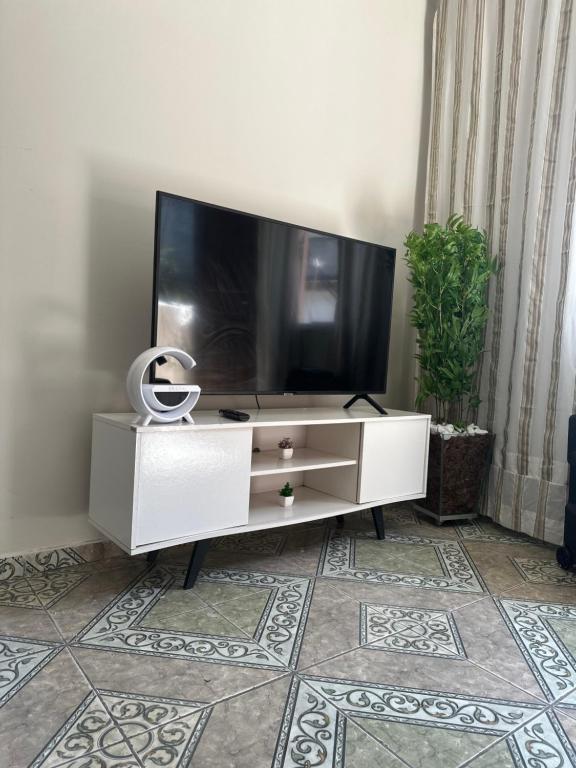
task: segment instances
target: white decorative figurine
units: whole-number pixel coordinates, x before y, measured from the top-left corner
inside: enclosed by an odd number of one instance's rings
[[[142,424],[146,425],[153,421],[164,423],[170,423],[183,418],[190,423],[194,423],[189,412],[195,407],[202,389],[197,385],[179,384],[156,384],[144,383],[144,377],[149,366],[161,357],[174,357],[187,370],[192,369],[196,364],[193,358],[184,351],[174,347],[165,346],[151,348],[142,353],[134,360],[128,372],[126,384],[128,398],[133,408],[142,418]],[[187,393],[185,399],[177,405],[167,405],[159,401],[155,394],[159,392],[174,392]]]

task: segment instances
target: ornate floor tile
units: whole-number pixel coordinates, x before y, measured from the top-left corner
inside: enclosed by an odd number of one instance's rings
[[[401,754],[403,759],[413,768],[454,768],[461,765],[495,742],[498,737],[476,731],[465,731],[423,724],[406,724],[399,722],[364,718],[360,721],[363,727],[367,729],[372,736],[393,750]]]
[[[114,544],[108,541],[100,541],[72,547],[67,547],[17,555],[9,557],[0,557],[0,581],[10,578],[65,568],[78,568],[104,560],[126,559],[130,557]]]
[[[503,590],[498,590],[493,593],[494,597],[541,603],[554,603],[570,605],[576,605],[576,598],[574,586],[570,584],[545,584],[529,582],[522,580],[510,588]]]
[[[500,599],[499,604],[502,614],[541,687],[543,693],[549,701],[554,701],[563,696],[563,706],[576,707],[576,695],[565,696],[569,693],[576,692],[576,605],[554,604],[547,604],[509,599]]]
[[[215,539],[211,548],[215,551],[224,551],[228,552],[232,551],[248,553],[261,553],[269,555],[279,555],[284,547],[287,539],[286,533],[273,530],[253,532],[252,533],[226,536]]]
[[[388,505],[384,507],[384,520],[388,539],[391,534],[398,534],[420,536],[450,540],[458,538],[456,530],[453,526],[437,526],[428,518],[410,504],[401,504],[397,505]],[[345,515],[342,533],[364,532],[373,535],[374,527],[371,510],[367,509],[361,512]]]
[[[512,754],[505,740],[501,740],[476,757],[470,762],[466,763],[466,768],[472,767],[475,768],[518,768],[517,764],[514,759]]]
[[[272,669],[250,665],[246,666],[197,661],[191,662],[184,658],[165,657],[157,655],[145,656],[76,647],[71,650],[83,671],[94,687],[100,690],[113,690],[131,695],[136,694],[156,699],[165,698],[202,702],[210,706],[229,697],[235,697],[253,688],[287,676],[283,666]]]
[[[299,768],[303,766],[324,766],[328,768],[372,768],[377,765],[389,768],[401,768],[404,764],[384,746],[371,737],[312,687],[303,680],[294,679],[289,690],[272,768]]]
[[[414,768],[456,768],[517,727],[527,722],[546,707],[545,702],[465,658],[395,652],[383,647],[377,652],[365,645],[306,669],[300,674],[321,696],[328,699],[331,704]],[[462,642],[468,654],[467,640]]]
[[[300,574],[312,578],[316,572],[325,534],[325,525],[312,527],[296,526],[290,530],[284,529],[276,534],[283,537],[278,554],[273,551],[264,552],[261,541],[254,549],[248,549],[248,545],[241,544],[241,549],[227,550],[223,549],[221,544],[211,548],[205,559],[204,564],[205,568],[228,568],[240,570],[252,570],[260,572]],[[245,537],[243,535],[238,537],[238,543]]]
[[[304,678],[335,709],[349,717],[361,718],[362,727],[389,748],[397,752],[415,768],[457,768],[504,736],[506,748],[500,743],[496,749],[500,762],[494,762],[494,767],[506,765],[506,751],[511,755],[510,766],[527,768],[576,765],[576,756],[566,735],[554,714],[535,706],[521,705],[517,702],[483,697],[449,695],[443,692],[371,685],[350,681]],[[470,764],[480,768],[481,763],[473,760]]]
[[[79,766],[119,766],[131,761],[138,765],[135,756],[146,766],[188,766],[195,747],[210,715],[210,709],[201,709],[202,703],[110,691],[91,691],[71,714],[31,763],[29,768],[55,768],[76,759]]]
[[[79,571],[67,569],[43,573],[30,580],[42,589],[41,594],[49,599],[51,592],[56,592],[57,599],[49,602],[46,610],[66,640],[72,639],[100,612],[108,607],[138,576],[149,570],[149,565],[140,561],[128,562],[116,566],[108,572],[99,568]]]
[[[347,715],[408,724],[420,724],[433,727],[476,732],[487,735],[499,736],[509,733],[532,718],[543,707],[533,704],[469,695],[461,695],[431,690],[395,686],[334,678],[326,678],[307,675],[303,679],[332,704]]]
[[[132,738],[143,732],[166,725],[172,721],[187,717],[206,707],[204,702],[193,701],[163,697],[146,696],[144,695],[98,689],[98,695],[125,737]]]
[[[225,601],[217,613],[199,610],[158,617],[159,601],[174,587],[180,587],[183,571],[176,566],[160,565],[141,575],[94,619],[74,640],[74,646],[97,648],[140,654],[156,655],[222,664],[236,664],[275,669],[284,665],[294,666],[297,659],[312,591],[310,580],[298,577],[226,570],[205,570],[201,578],[201,584],[223,585],[229,588],[251,589],[256,599],[263,590],[266,599],[256,604],[257,617],[251,616],[248,626],[252,633],[251,638],[237,625],[227,620]],[[232,611],[235,617],[239,613],[234,611],[236,601],[232,600]],[[190,595],[179,590],[183,600]],[[242,614],[240,620],[246,622],[247,616]],[[193,592],[189,598],[197,600]]]
[[[478,574],[462,546],[454,540],[443,540],[424,537],[392,534],[383,542],[369,537],[333,533],[326,541],[318,572],[324,578],[339,579],[402,586],[471,593],[483,593],[483,586]]]
[[[576,756],[570,731],[570,725],[562,715],[551,709],[542,713],[497,744],[466,765],[470,768],[568,768],[576,765]]]
[[[353,558],[355,567],[361,569],[379,569],[384,567],[388,570],[407,570],[411,575],[420,576],[444,576],[446,572],[436,547],[414,545],[410,550],[410,562],[406,563],[407,547],[406,542],[397,542],[391,536],[384,542],[370,536],[363,537],[356,536],[353,543]]]
[[[415,516],[411,509],[399,506],[388,510],[388,537],[383,542],[374,538],[370,514],[351,515],[343,530],[324,526],[225,538],[215,542],[194,590],[181,590],[189,548],[162,554],[156,566],[118,557],[110,568],[96,551],[57,550],[0,564],[0,765],[15,768],[223,768],[270,768],[465,768],[576,768],[576,577],[555,567],[552,548],[508,533],[483,520],[439,530]]]
[[[28,608],[7,606],[0,605],[0,632],[5,636],[29,639],[35,641],[61,642],[62,638],[46,611],[39,608],[32,610]]]
[[[128,745],[122,745],[122,751],[131,756],[114,756],[112,749],[95,752],[83,757],[59,765],[58,768],[141,768],[141,764],[131,755]]]
[[[13,696],[61,650],[62,645],[54,643],[45,643],[37,641],[13,637],[0,636],[0,708]]]
[[[159,765],[171,768],[187,768],[192,764],[193,756],[212,711],[206,708],[205,710],[171,722],[151,730],[143,731],[128,740],[133,751],[145,768],[152,768]]]
[[[463,539],[473,541],[517,544],[522,543],[531,543],[530,539],[522,534],[516,533],[501,527],[495,524],[487,518],[481,518],[464,522],[455,526],[459,536]]]
[[[157,603],[148,611],[140,621],[140,627],[144,629],[163,630],[173,633],[188,633],[214,636],[235,637],[239,635],[245,640],[244,632],[238,632],[239,626],[229,621],[216,611],[210,608],[200,600],[194,601],[188,605],[200,604],[197,608],[179,612],[174,604],[176,601],[162,600],[162,595]],[[172,589],[166,597],[173,595],[183,595],[185,600],[188,596],[182,589]],[[246,608],[246,601],[239,601],[241,608]]]
[[[345,757],[345,741],[346,719],[336,708],[298,678],[294,678],[289,692],[272,768],[296,768],[303,765],[329,766],[333,768],[343,768]]]
[[[250,766],[257,768],[347,768],[406,768],[403,764],[380,744],[324,700],[312,689],[296,677],[287,677],[260,687],[214,706],[196,746],[192,763],[203,768],[246,768]],[[170,725],[176,730],[183,721],[178,720]]]
[[[523,768],[531,768],[539,763],[546,768],[557,766],[576,766],[576,752],[563,727],[561,720],[554,711],[549,710],[523,728],[518,730],[505,741],[517,765]]]
[[[73,548],[61,548],[28,555],[25,556],[27,574],[33,575],[47,571],[57,570],[63,568],[76,567],[83,565],[87,562],[83,556]]]
[[[468,659],[472,662],[515,685],[541,700],[546,701],[541,688],[517,641],[511,631],[494,598],[490,596],[477,602],[457,609],[452,612],[452,618],[456,625]]]
[[[312,598],[313,583],[311,579],[297,576],[214,569],[205,569],[201,574],[199,594],[209,605],[213,605],[222,616],[251,636],[265,651],[270,658],[275,658],[277,662],[290,668],[296,666]]]
[[[346,718],[346,725],[344,761],[344,768],[406,768],[406,763],[402,761],[364,730],[357,726],[353,720]]]
[[[389,526],[391,530],[404,526],[416,526],[421,525],[421,520],[415,510],[406,505],[388,505],[384,507],[384,516],[385,526]],[[373,531],[373,517],[370,509],[355,514],[345,516],[344,528],[360,528],[369,531]]]
[[[416,689],[370,683],[361,681],[307,676],[303,678],[334,710],[356,721],[383,744],[416,768],[456,768],[498,739],[511,733],[542,712],[542,708],[532,704],[473,695],[460,695],[434,690]]]
[[[92,690],[53,736],[30,765],[30,768],[53,768],[73,759],[85,758],[88,765],[90,764],[89,755],[94,752],[112,762],[119,759],[134,758],[121,732],[115,724],[96,693]]]
[[[418,514],[411,506],[405,505],[393,505],[384,509],[385,521],[397,526],[406,525],[421,525],[422,521]],[[371,521],[372,517],[371,512],[367,510],[367,514]]]
[[[7,580],[25,576],[26,567],[26,563],[23,557],[15,556],[17,557],[8,557],[0,558],[0,583]]]
[[[130,557],[113,543],[101,541],[78,546],[55,549],[24,555],[27,575],[32,575],[66,569],[82,570],[87,571],[120,567],[126,562],[135,560],[141,556]]]
[[[28,581],[41,605],[45,608],[49,608],[55,605],[64,597],[87,578],[89,574],[68,570],[58,570],[53,572],[41,573],[28,577]]]
[[[240,629],[251,637],[255,637],[262,617],[268,609],[268,604],[272,596],[272,590],[262,589],[253,594],[241,599],[235,599],[223,602],[218,605],[218,611],[228,619],[231,624]]]
[[[370,643],[369,649],[455,658],[466,658],[466,654],[456,625],[449,612],[438,610],[427,610],[397,606],[375,605],[362,603],[361,607],[360,624],[360,639],[362,643]]]
[[[487,592],[467,592],[422,588],[417,585],[411,586],[403,584],[401,588],[393,581],[391,583],[350,579],[342,579],[326,578],[319,576],[316,580],[316,584],[327,584],[340,595],[345,596],[362,603],[389,605],[410,609],[452,611],[460,607],[475,603],[488,597]]]
[[[362,642],[359,630],[361,615],[361,607],[358,601],[335,589],[328,581],[317,580],[315,586],[299,658],[298,669],[302,669],[344,652],[359,647]]]
[[[530,560],[545,560],[552,563],[555,556],[553,547],[535,541],[510,543],[476,541],[472,539],[459,539],[470,557],[488,589],[491,593],[496,594],[512,588],[521,583],[528,583],[516,564],[515,560],[525,561]]]
[[[38,609],[42,607],[41,603],[28,580],[23,578],[16,578],[0,581],[0,606],[14,607],[32,609]]]
[[[209,717],[204,724],[201,736],[198,740],[190,767],[207,768],[247,768],[251,765],[255,768],[270,768],[272,762],[290,680],[288,676],[246,692],[239,696],[217,703],[211,708]],[[173,725],[177,729],[182,721],[176,721]],[[168,766],[174,766],[171,761]]]
[[[27,768],[42,752],[44,748],[91,692],[90,687],[68,650],[63,647],[58,653],[36,667],[26,683],[19,688],[0,709],[0,766],[8,768]],[[64,762],[58,759],[57,764]]]
[[[573,688],[567,695],[560,699],[556,702],[559,710],[565,711],[569,715],[574,718],[576,718],[576,692]]]
[[[203,708],[203,703],[183,700],[136,695],[112,691],[98,691],[100,697],[129,744],[132,750],[144,766],[188,766],[211,712],[211,708]]]
[[[557,564],[555,560],[542,560],[526,558],[513,558],[514,564],[524,580],[531,583],[561,585],[571,585],[576,586],[576,574],[564,570]],[[576,590],[573,597],[576,601]]]
[[[199,596],[199,587],[198,582],[195,589],[191,590],[184,590],[175,581],[173,587],[163,592],[146,614],[144,619],[150,627],[155,627],[154,621],[163,620],[178,614],[201,611],[206,609],[206,604]]]

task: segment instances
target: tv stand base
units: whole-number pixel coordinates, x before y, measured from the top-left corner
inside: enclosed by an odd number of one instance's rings
[[[343,408],[346,409],[350,408],[356,401],[360,400],[364,400],[382,415],[387,415],[387,411],[368,394],[366,393],[361,393],[353,396],[349,401],[344,404]]]
[[[383,509],[388,504],[421,499],[425,496],[430,416],[387,409],[387,416],[366,406],[344,412],[341,406],[330,408],[293,408],[249,411],[250,421],[243,423],[222,419],[217,412],[194,412],[195,423],[142,426],[136,414],[99,414],[94,417],[90,503],[90,520],[103,534],[130,555],[146,557],[148,569],[165,563],[161,550],[187,544],[186,567],[182,568],[179,587],[191,588],[202,576],[210,539],[261,531],[285,531],[294,525],[329,520],[341,530],[346,514],[370,509],[369,522],[375,521],[373,539],[385,537]],[[298,438],[292,460],[280,461],[276,445],[280,435]],[[278,503],[278,490],[289,479],[296,488],[294,505],[288,509]]]

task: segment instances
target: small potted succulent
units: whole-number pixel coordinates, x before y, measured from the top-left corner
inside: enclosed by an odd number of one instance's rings
[[[293,454],[294,447],[294,443],[292,439],[288,437],[284,437],[278,444],[278,448],[280,449],[280,458],[284,460],[288,460],[292,458]]]
[[[294,490],[288,481],[279,491],[279,501],[280,505],[284,507],[289,507],[293,505],[294,499]]]

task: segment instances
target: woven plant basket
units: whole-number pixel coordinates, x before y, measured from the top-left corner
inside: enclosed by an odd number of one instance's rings
[[[494,438],[492,434],[450,437],[447,441],[437,434],[430,434],[430,441],[427,489],[427,496],[417,504],[420,508],[431,513],[439,523],[443,519],[452,519],[460,517],[472,517],[477,514],[485,480],[490,463]]]

